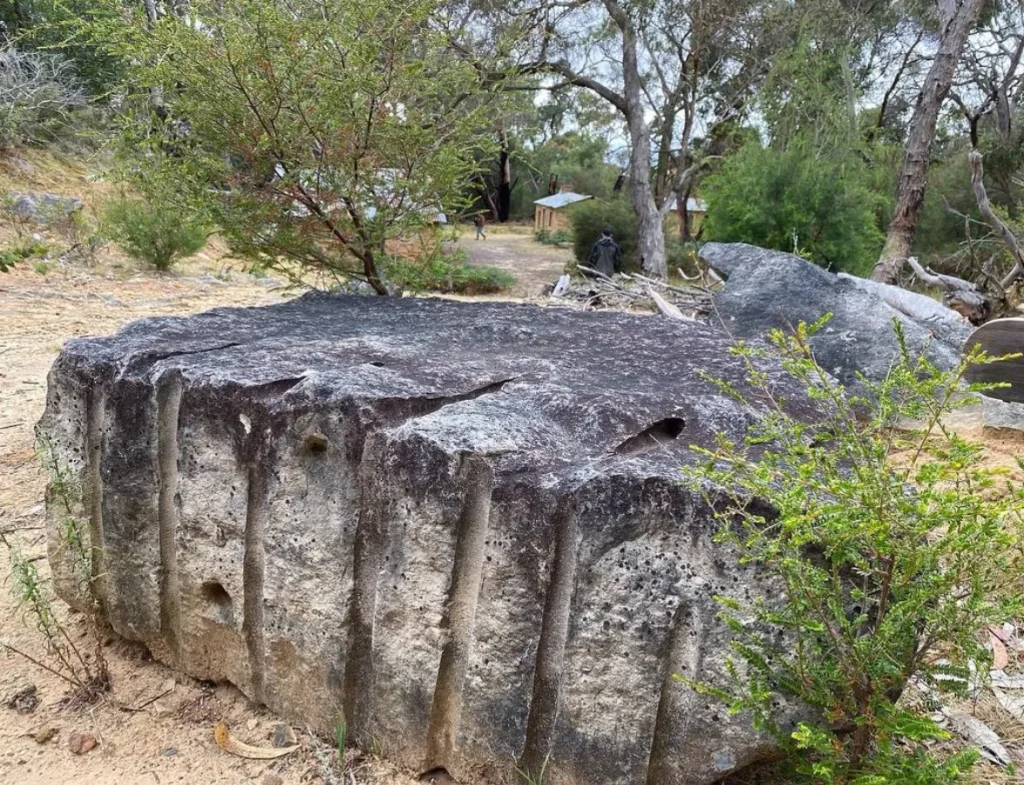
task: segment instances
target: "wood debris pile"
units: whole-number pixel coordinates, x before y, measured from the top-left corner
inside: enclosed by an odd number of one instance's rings
[[[590,268],[580,265],[578,269],[587,277],[562,276],[549,292],[552,297],[577,304],[586,310],[597,309],[636,311],[656,311],[671,318],[687,320],[704,320],[711,311],[713,291],[722,282],[712,271],[705,275],[689,277],[679,271],[684,281],[680,284],[671,284],[636,273],[629,274],[619,273],[610,278]]]

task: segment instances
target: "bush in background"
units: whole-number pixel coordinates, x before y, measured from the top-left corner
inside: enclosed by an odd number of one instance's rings
[[[573,229],[573,250],[577,262],[585,264],[592,246],[600,237],[603,229],[607,227],[612,229],[614,238],[622,250],[624,266],[628,268],[640,268],[636,253],[636,218],[631,205],[624,199],[615,199],[607,201],[594,199],[579,203],[573,206],[569,214]]]
[[[861,165],[854,159],[815,155],[807,144],[796,141],[783,150],[764,148],[757,142],[749,143],[702,184],[702,193],[709,206],[703,229],[703,239],[726,242],[743,242],[804,256],[824,267],[854,274],[867,274],[880,254],[884,238],[876,222],[877,196],[865,184]]]
[[[209,233],[208,228],[193,216],[183,215],[180,209],[157,205],[147,201],[125,199],[115,201],[108,205],[104,217],[104,233],[119,244],[126,253],[151,264],[160,271],[166,271],[178,260],[196,253],[205,245]]]
[[[411,292],[429,291],[470,295],[491,294],[500,292],[514,285],[516,279],[507,272],[496,268],[470,266],[463,251],[449,254],[440,252],[427,254],[418,259],[412,260],[393,257],[386,261],[383,266],[386,280],[400,289]]]
[[[85,95],[76,77],[71,63],[58,54],[22,51],[11,46],[0,46],[0,151],[22,144],[37,144],[54,139],[70,123],[74,113],[86,107]]]

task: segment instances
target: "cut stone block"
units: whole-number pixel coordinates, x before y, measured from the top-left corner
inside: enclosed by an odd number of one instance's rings
[[[712,597],[770,593],[764,578],[714,539],[716,524],[706,501],[678,484],[679,466],[695,458],[688,445],[712,445],[717,434],[738,440],[759,413],[736,402],[698,374],[702,369],[744,388],[745,367],[723,334],[705,325],[610,312],[591,313],[500,303],[307,295],[283,305],[136,321],[114,337],[69,341],[52,369],[41,434],[81,483],[80,511],[94,547],[92,584],[108,621],[122,637],[145,643],[158,658],[198,678],[227,680],[289,719],[330,732],[342,714],[354,739],[422,772],[441,767],[463,782],[515,779],[514,765],[537,774],[547,760],[547,783],[703,785],[763,757],[772,747],[749,723],[672,679],[676,673],[711,682],[721,677],[729,640]],[[81,605],[84,583],[60,543],[61,510],[50,504],[50,559],[61,596]],[[777,366],[768,364],[768,376],[797,416],[811,416],[812,406]]]

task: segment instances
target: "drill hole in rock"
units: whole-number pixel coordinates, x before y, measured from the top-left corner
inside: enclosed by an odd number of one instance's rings
[[[685,421],[678,417],[669,417],[657,421],[634,436],[622,442],[614,451],[616,455],[630,455],[654,449],[677,439],[685,427]]]
[[[202,584],[201,590],[202,596],[215,617],[225,623],[233,623],[233,610],[231,597],[222,584],[216,581],[207,581]]]
[[[325,453],[328,447],[328,441],[327,437],[320,433],[312,433],[307,436],[305,440],[305,445],[309,452],[315,455],[319,455]]]

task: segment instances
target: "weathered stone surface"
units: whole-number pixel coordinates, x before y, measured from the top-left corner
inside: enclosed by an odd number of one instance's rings
[[[33,220],[42,223],[48,223],[60,218],[65,218],[83,208],[83,201],[75,197],[69,197],[46,193],[23,193],[11,192],[7,197],[10,201],[12,210],[20,217]]]
[[[508,304],[310,295],[280,306],[138,321],[111,338],[69,340],[53,369],[41,431],[83,482],[82,508],[95,549],[94,584],[113,629],[196,677],[229,680],[287,717],[331,732],[343,710],[352,736],[423,772],[442,768],[467,783],[488,772],[512,780],[514,763],[536,772],[550,755],[548,783],[703,785],[760,757],[771,747],[740,718],[673,681],[673,672],[714,682],[728,647],[712,596],[769,593],[763,579],[713,539],[715,524],[706,503],[676,481],[693,443],[709,445],[719,432],[737,439],[756,415],[697,376],[702,368],[743,386],[743,365],[727,353],[728,340],[711,326],[617,313],[591,313]],[[83,585],[59,540],[59,510],[50,510],[51,560],[59,591],[73,602]],[[802,417],[810,405],[775,366],[769,376]]]
[[[828,312],[834,315],[828,325],[813,338],[812,344],[818,363],[846,386],[859,387],[857,373],[875,382],[884,378],[899,350],[892,326],[894,317],[902,323],[910,350],[915,354],[924,354],[940,368],[949,369],[959,362],[963,345],[972,330],[968,322],[953,311],[920,295],[842,275],[835,275],[797,256],[744,244],[707,243],[701,250],[701,257],[727,281],[715,298],[715,311],[722,327],[737,338],[762,337],[771,328],[788,329],[802,321],[812,323]]]
[[[1000,400],[986,395],[980,396],[982,405],[982,418],[983,426],[986,430],[1003,431],[1014,431],[1024,434],[1024,403]]]

